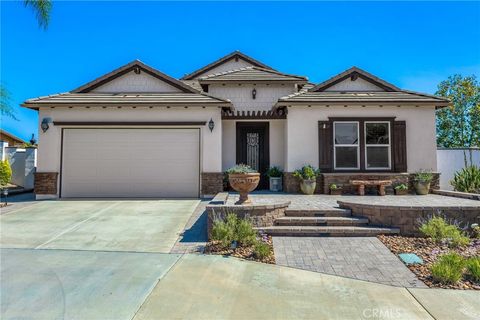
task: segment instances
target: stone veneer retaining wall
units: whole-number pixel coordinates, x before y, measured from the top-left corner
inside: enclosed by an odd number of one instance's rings
[[[49,195],[53,195],[57,194],[58,176],[58,172],[36,172],[35,175],[34,187],[34,191],[36,194]]]
[[[224,189],[223,182],[224,174],[220,172],[221,173],[213,172],[203,172],[201,175],[201,194],[202,196],[209,195],[215,195],[218,193],[223,192],[223,187]]]
[[[443,216],[448,220],[453,220],[462,224],[462,226],[474,223],[480,223],[480,205],[477,207],[424,207],[390,206],[371,205],[367,204],[351,203],[345,201],[338,201],[339,207],[351,210],[353,215],[365,217],[369,219],[369,225],[388,227],[395,227],[400,228],[400,234],[407,236],[420,236],[418,228],[422,220],[427,219],[433,215],[439,215]]]

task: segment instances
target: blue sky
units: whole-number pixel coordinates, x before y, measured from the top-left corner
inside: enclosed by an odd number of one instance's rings
[[[180,77],[234,50],[239,50],[281,71],[308,76],[312,82],[320,82],[354,65],[358,66],[403,88],[433,93],[438,82],[455,73],[480,76],[480,2],[405,2],[401,3],[321,2],[239,2],[233,3],[209,2],[54,2],[50,27],[45,31],[38,27],[33,13],[20,2],[1,1],[1,80],[10,91],[19,121],[2,119],[1,127],[27,140],[33,132],[37,135],[37,113],[17,106],[27,98],[68,91],[137,58],[169,75]]]

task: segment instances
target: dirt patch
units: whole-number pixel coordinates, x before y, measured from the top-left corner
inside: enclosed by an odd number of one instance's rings
[[[226,248],[218,241],[211,241],[207,243],[205,250],[205,254],[210,254],[228,256],[240,258],[248,260],[260,262],[270,264],[275,264],[275,259],[274,254],[272,237],[268,236],[262,240],[269,245],[270,249],[270,255],[262,259],[256,257],[254,253],[254,246],[239,246],[235,248]]]
[[[401,253],[413,253],[422,258],[424,264],[421,265],[417,264],[407,266],[415,275],[429,287],[456,289],[463,289],[480,290],[480,283],[473,282],[464,278],[454,285],[446,285],[433,281],[430,269],[431,265],[437,260],[440,255],[450,252],[455,252],[466,258],[480,255],[480,239],[473,239],[468,246],[457,248],[449,248],[447,245],[434,243],[431,239],[415,237],[389,236],[381,235],[377,237],[383,243],[397,256]]]

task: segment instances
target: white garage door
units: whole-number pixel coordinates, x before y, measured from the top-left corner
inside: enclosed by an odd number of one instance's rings
[[[199,129],[135,129],[64,129],[63,136],[63,143],[61,193],[61,197],[199,197]]]

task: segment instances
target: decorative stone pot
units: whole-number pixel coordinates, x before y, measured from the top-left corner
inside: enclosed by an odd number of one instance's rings
[[[426,195],[429,193],[430,187],[430,182],[422,181],[418,180],[414,182],[414,184],[415,190],[417,195]]]
[[[342,189],[340,188],[336,188],[338,189],[330,189],[330,194],[333,195],[342,195]]]
[[[248,196],[248,193],[254,190],[258,186],[260,179],[260,173],[243,173],[239,174],[229,174],[229,182],[232,188],[240,194],[240,199],[235,204],[245,204],[252,203]]]
[[[408,189],[394,189],[395,195],[407,195],[408,193]]]
[[[270,177],[269,179],[269,183],[270,191],[277,192],[283,191],[282,190],[282,177]]]
[[[300,183],[300,187],[302,192],[307,195],[313,195],[316,187],[316,180],[304,180],[302,179]]]

